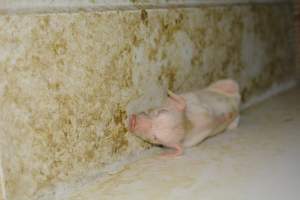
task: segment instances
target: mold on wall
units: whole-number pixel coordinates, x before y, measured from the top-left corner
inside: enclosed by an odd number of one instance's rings
[[[75,180],[92,171],[98,170],[107,164],[151,146],[127,133],[126,127],[128,114],[159,105],[164,99],[167,88],[180,92],[201,88],[215,80],[228,77],[238,80],[241,85],[244,101],[265,91],[275,83],[283,83],[294,78],[295,69],[291,57],[291,47],[285,35],[291,28],[292,22],[291,5],[256,5],[207,7],[183,9],[94,12],[48,14],[6,15],[0,16],[0,125],[1,132],[0,139],[6,191],[9,199],[32,199],[40,195],[41,191],[54,187],[57,183]]]

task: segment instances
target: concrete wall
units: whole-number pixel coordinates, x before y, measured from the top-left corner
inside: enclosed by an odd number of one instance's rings
[[[288,39],[292,24],[292,5],[283,4],[245,5],[187,8],[96,12],[53,13],[43,14],[34,13],[6,15],[0,15],[0,129],[1,159],[3,174],[1,183],[4,190],[3,199],[36,199],[47,191],[51,191],[60,183],[75,181],[94,171],[99,170],[108,164],[132,154],[143,151],[151,146],[127,133],[126,124],[128,114],[158,105],[164,99],[167,88],[179,92],[200,88],[218,79],[228,77],[236,79],[241,85],[244,102],[274,89],[292,85],[296,79],[292,47]]]
[[[115,9],[126,10],[146,9],[155,8],[164,8],[177,7],[175,8],[184,7],[193,7],[207,5],[222,5],[245,4],[263,4],[286,3],[290,3],[294,0],[0,0],[0,13],[33,13],[66,12],[82,11],[117,10]]]
[[[298,68],[298,76],[300,81],[300,1],[296,0],[295,0],[294,7],[294,11],[293,9],[295,21],[294,26],[295,32],[295,36],[294,40],[296,49],[296,64]]]

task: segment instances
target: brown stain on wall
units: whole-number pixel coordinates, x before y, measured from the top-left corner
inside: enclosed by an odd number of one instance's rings
[[[162,85],[164,81],[167,81],[167,85],[168,89],[170,89],[172,91],[175,89],[174,86],[176,78],[176,75],[178,70],[176,68],[168,67],[163,67],[159,76],[158,77],[158,81],[161,82]]]
[[[243,16],[242,11],[236,12],[234,11],[234,7],[207,7],[208,12],[205,12],[203,16],[205,22],[205,27],[201,23],[190,32],[188,33],[196,48],[191,63],[191,69],[183,82],[178,84],[178,90],[183,91],[200,88],[218,79],[231,77],[229,78],[238,79],[241,71],[246,67],[242,61],[242,43],[244,27]],[[203,53],[209,49],[209,50],[219,56],[204,59]],[[225,29],[224,30],[223,24],[228,23],[232,25]],[[244,6],[241,6],[241,10],[243,10]],[[205,65],[207,69],[203,69]],[[201,79],[197,78],[199,77],[204,77]]]
[[[142,9],[141,12],[141,19],[143,23],[147,26],[148,24],[148,14],[146,10],[144,9]]]
[[[111,131],[112,139],[112,153],[116,154],[122,151],[128,147],[128,141],[125,134],[128,130],[127,131],[127,126],[125,123],[126,118],[127,120],[127,115],[126,111],[118,106],[117,107],[117,108],[113,115],[113,120],[116,126],[116,129],[114,129]]]
[[[177,11],[175,9],[174,13],[170,16],[167,15],[165,18],[161,19],[160,24],[161,22],[160,26],[162,27],[162,36],[164,36],[166,40],[166,42],[172,42],[174,38],[173,38],[175,33],[183,28],[184,18],[185,14]]]

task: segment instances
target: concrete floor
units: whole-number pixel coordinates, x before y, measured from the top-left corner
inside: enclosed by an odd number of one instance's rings
[[[185,151],[185,155],[174,159],[159,159],[154,155],[149,156],[122,167],[119,171],[113,172],[108,176],[86,185],[66,199],[71,200],[128,200],[137,200],[150,199],[161,200],[192,199],[215,200],[269,200],[284,199],[295,200],[300,198],[300,88],[296,88],[270,99],[243,112],[240,127],[234,131],[230,131],[207,140],[198,146]],[[160,154],[158,149],[154,154]]]

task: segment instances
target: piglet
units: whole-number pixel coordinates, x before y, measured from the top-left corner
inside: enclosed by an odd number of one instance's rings
[[[172,157],[182,155],[184,148],[193,146],[198,144],[206,138],[215,135],[224,131],[227,129],[233,129],[237,127],[239,122],[239,114],[240,96],[238,84],[232,80],[227,79],[225,80],[220,80],[203,89],[196,91],[184,93],[179,95],[168,90],[168,97],[162,106],[148,111],[136,114],[132,114],[129,119],[129,131],[149,142],[155,144],[162,145],[166,147],[174,149],[174,151],[165,153],[161,156],[166,157]]]

